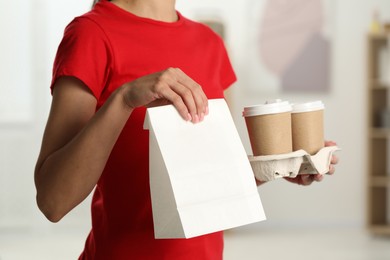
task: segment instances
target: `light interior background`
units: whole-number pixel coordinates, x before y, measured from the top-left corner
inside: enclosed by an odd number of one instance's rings
[[[218,15],[226,24],[226,41],[233,64],[239,79],[227,95],[235,122],[243,143],[249,155],[250,147],[244,121],[241,116],[242,106],[261,103],[267,99],[278,98],[297,101],[321,99],[326,104],[325,121],[326,139],[335,140],[342,149],[339,153],[340,161],[335,175],[309,187],[293,185],[283,180],[273,181],[258,188],[268,220],[241,228],[243,232],[267,232],[274,234],[283,229],[294,230],[298,236],[302,230],[315,229],[341,229],[364,230],[366,217],[367,122],[367,90],[366,37],[374,8],[380,10],[381,18],[390,21],[390,0],[350,0],[334,1],[332,36],[332,87],[327,93],[287,93],[260,91],[255,96],[244,90],[247,85],[257,85],[253,76],[248,83],[248,51],[245,47],[247,39],[245,34],[249,27],[247,16],[251,1],[215,0],[211,1],[201,0],[193,1],[177,0],[177,7],[184,15],[195,19]],[[71,0],[65,1],[34,0],[30,1],[20,0],[7,1],[0,0],[0,29],[1,33],[0,52],[0,243],[7,240],[1,235],[34,234],[38,236],[66,236],[70,232],[78,233],[85,237],[90,228],[90,197],[70,213],[60,223],[54,224],[47,221],[37,208],[35,201],[35,189],[33,181],[33,171],[50,105],[50,92],[51,68],[55,53],[65,27],[72,18],[90,9],[90,1]],[[21,240],[21,247],[14,250],[23,250],[30,242]],[[65,250],[66,245],[60,245],[57,251]],[[0,259],[3,260],[0,244]]]

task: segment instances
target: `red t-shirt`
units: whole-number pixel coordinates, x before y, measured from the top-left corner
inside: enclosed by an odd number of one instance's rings
[[[67,26],[54,63],[52,86],[60,76],[74,76],[84,82],[98,100],[98,109],[107,99],[114,90],[125,83],[145,75],[173,67],[179,68],[201,85],[208,98],[222,98],[224,89],[231,85],[236,79],[221,39],[207,27],[187,19],[179,14],[179,21],[171,23],[162,22],[136,16],[107,1],[101,1],[88,13],[76,18]],[[87,239],[84,251],[79,259],[102,259],[106,260],[127,259],[174,259],[197,260],[207,259],[214,260],[222,259],[223,243],[223,233],[219,232],[190,239],[154,239],[149,182],[149,132],[143,129],[145,108],[139,108],[133,111],[115,145],[100,179],[97,184],[92,201],[92,229]]]

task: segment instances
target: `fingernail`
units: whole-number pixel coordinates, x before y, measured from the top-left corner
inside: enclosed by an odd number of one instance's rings
[[[200,121],[203,121],[204,119],[205,114],[203,113],[201,113],[200,117]]]
[[[196,114],[195,114],[193,122],[196,123],[200,122],[199,121],[199,116]]]
[[[192,117],[189,112],[187,116],[187,121],[192,121]]]

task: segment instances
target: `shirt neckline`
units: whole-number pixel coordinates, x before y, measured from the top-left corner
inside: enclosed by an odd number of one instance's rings
[[[121,8],[107,0],[101,0],[94,6],[97,7],[101,5],[101,6],[105,6],[111,10],[115,12],[120,12],[123,17],[126,17],[139,22],[144,23],[154,24],[154,25],[166,27],[176,27],[181,25],[184,21],[184,19],[180,12],[179,13],[176,9],[176,12],[178,16],[178,20],[174,22],[166,22],[152,19],[138,16],[128,11]]]

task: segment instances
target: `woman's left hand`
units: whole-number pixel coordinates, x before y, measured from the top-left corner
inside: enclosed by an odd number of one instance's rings
[[[324,176],[325,175],[317,174],[301,174],[303,175],[299,175],[294,178],[285,177],[285,179],[289,181],[290,182],[295,183],[299,185],[307,186],[313,183],[314,181],[319,182],[323,180]],[[330,163],[328,175],[333,175],[335,171],[335,166],[338,162],[338,157],[334,155],[332,155],[331,161]],[[325,141],[325,146],[335,146],[336,144],[335,142],[331,141]]]

